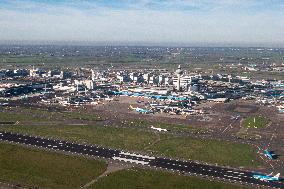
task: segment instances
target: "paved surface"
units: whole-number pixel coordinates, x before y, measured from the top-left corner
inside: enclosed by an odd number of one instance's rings
[[[181,173],[187,174],[192,174],[203,177],[231,182],[237,182],[245,184],[252,184],[255,186],[260,186],[276,188],[284,188],[284,182],[266,182],[257,180],[252,177],[253,173],[239,170],[203,164],[198,163],[190,161],[183,161],[157,157],[144,155],[125,152],[118,150],[111,149],[95,146],[78,144],[64,141],[50,139],[11,133],[9,132],[0,131],[0,140],[33,146],[62,151],[104,158],[141,165],[165,169],[173,171],[177,171]]]

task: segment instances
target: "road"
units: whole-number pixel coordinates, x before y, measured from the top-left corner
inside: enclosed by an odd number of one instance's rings
[[[139,154],[130,153],[119,150],[110,149],[97,146],[78,144],[65,141],[42,138],[38,137],[12,133],[8,132],[0,131],[0,140],[5,141],[48,149],[57,150],[61,151],[104,158],[147,166],[165,169],[173,171],[177,171],[186,174],[190,174],[213,179],[221,180],[229,182],[236,182],[244,184],[251,184],[255,186],[259,186],[277,188],[284,188],[284,182],[266,182],[257,180],[252,177],[253,173],[235,169],[221,167],[199,163],[191,161],[187,161],[173,160],[168,158],[164,158]]]

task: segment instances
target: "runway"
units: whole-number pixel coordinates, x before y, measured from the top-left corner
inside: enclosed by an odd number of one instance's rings
[[[181,173],[194,175],[208,178],[212,180],[220,180],[230,182],[236,182],[244,184],[251,184],[255,186],[260,186],[283,189],[284,187],[284,182],[266,182],[257,180],[252,177],[253,173],[230,168],[227,168],[203,164],[191,161],[187,161],[173,160],[171,159],[132,153],[126,152],[119,150],[105,148],[97,146],[78,144],[65,141],[42,138],[38,137],[12,133],[8,132],[0,131],[0,140],[5,141],[27,145],[37,147],[73,153],[92,156],[101,158],[105,158],[125,162],[141,165],[165,169],[172,171],[177,171]]]

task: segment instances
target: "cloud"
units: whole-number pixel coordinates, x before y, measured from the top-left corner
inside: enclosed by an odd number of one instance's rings
[[[206,0],[202,1],[164,0],[123,0],[118,4],[111,0],[107,3],[104,1],[79,1],[71,0],[69,1],[57,1],[53,3],[49,1],[15,1],[3,4],[0,9],[0,40],[24,40],[87,41],[114,41],[135,42],[139,41],[143,42],[162,43],[225,43],[264,43],[271,44],[280,43],[284,44],[282,37],[282,32],[284,29],[284,14],[279,7],[265,8],[264,4],[254,0]],[[257,11],[262,9],[266,11]]]

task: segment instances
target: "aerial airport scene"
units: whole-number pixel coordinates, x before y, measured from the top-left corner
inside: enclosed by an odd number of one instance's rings
[[[40,1],[30,0],[26,1],[0,1],[0,180],[0,189],[66,189],[102,189],[107,188],[130,189],[223,189],[284,188],[284,42],[278,30],[284,29],[278,18],[283,18],[284,1],[213,1],[154,1]],[[259,29],[260,24],[268,24],[270,29]],[[211,28],[213,24],[218,25],[219,29]],[[255,17],[251,17],[251,12],[255,12]],[[239,16],[243,23],[234,17]],[[169,26],[176,23],[175,29]]]

